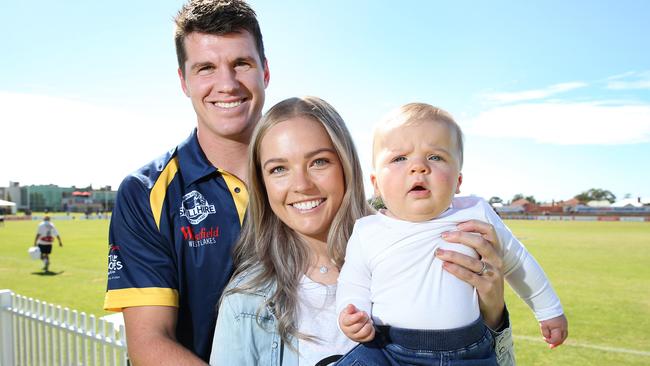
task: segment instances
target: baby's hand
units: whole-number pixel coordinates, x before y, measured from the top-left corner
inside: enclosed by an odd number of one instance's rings
[[[367,342],[374,339],[375,333],[372,320],[365,311],[360,311],[353,305],[349,303],[341,312],[339,316],[339,325],[344,334],[353,341],[358,342]]]
[[[549,344],[549,348],[554,348],[562,344],[566,339],[568,335],[568,322],[565,316],[562,315],[557,317],[545,320],[540,322],[540,328],[545,341]]]

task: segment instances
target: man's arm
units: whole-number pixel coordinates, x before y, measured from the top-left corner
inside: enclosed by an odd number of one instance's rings
[[[57,236],[57,239],[59,243],[60,248],[61,247],[63,246],[61,238],[58,234]]]
[[[157,366],[174,365],[207,365],[203,361],[176,341],[175,330],[177,319],[177,308],[168,306],[139,306],[123,308],[129,358],[133,365],[153,365]]]

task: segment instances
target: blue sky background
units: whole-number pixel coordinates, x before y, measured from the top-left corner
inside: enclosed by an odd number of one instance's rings
[[[610,189],[616,196],[650,197],[650,9],[649,1],[465,1],[445,2],[411,1],[267,1],[250,1],[259,16],[271,72],[266,108],[290,96],[316,95],[332,103],[344,117],[354,137],[363,162],[365,186],[369,186],[371,126],[387,111],[407,102],[424,101],[451,111],[466,133],[463,193],[509,199],[515,194],[534,195],[538,200],[567,199],[592,187]],[[40,1],[4,1],[0,3],[0,45],[0,134],[2,138],[0,185],[5,186],[11,181],[29,184],[117,186],[125,175],[182,141],[196,124],[189,100],[182,93],[176,72],[172,18],[184,1]]]

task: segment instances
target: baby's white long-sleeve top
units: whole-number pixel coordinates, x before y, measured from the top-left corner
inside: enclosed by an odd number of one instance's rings
[[[455,197],[450,208],[438,217],[427,222],[412,222],[395,219],[380,213],[362,218],[356,222],[347,247],[345,262],[338,279],[337,308],[338,314],[349,303],[371,315],[376,325],[387,325],[412,329],[450,329],[468,325],[479,317],[478,297],[475,288],[445,271],[440,260],[435,257],[435,249],[440,248],[454,250],[478,258],[477,253],[468,246],[446,242],[440,237],[443,232],[454,231],[459,223],[474,219],[490,223],[494,226],[500,243],[499,253],[503,259],[505,278],[518,295],[530,306],[538,320],[546,320],[563,314],[561,303],[542,269],[525,247],[518,241],[486,201],[477,197]]]

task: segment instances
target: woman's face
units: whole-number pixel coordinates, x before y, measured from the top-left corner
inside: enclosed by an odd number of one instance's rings
[[[328,134],[321,123],[305,117],[296,117],[277,124],[269,129],[260,144],[260,165],[270,205],[273,211],[282,222],[307,240],[326,242],[330,226],[341,204],[345,191],[344,177],[342,165]]]

